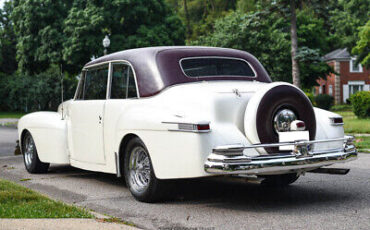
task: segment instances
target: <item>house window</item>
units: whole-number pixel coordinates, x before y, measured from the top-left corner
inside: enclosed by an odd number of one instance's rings
[[[331,85],[329,85],[329,95],[331,95],[332,97],[333,93],[333,86]]]
[[[322,94],[322,86],[320,84],[319,89],[319,94]]]
[[[349,81],[348,83],[349,89],[348,87],[349,91],[349,95],[355,94],[355,93],[359,91],[363,91],[364,89],[364,85],[365,85],[364,81]]]
[[[355,62],[356,62],[356,58],[352,58],[350,61],[350,72],[363,72],[362,65],[360,64],[356,65]]]

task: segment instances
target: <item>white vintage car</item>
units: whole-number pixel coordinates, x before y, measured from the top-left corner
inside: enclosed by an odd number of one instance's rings
[[[61,104],[57,112],[34,112],[21,118],[18,125],[20,145],[27,171],[31,173],[47,172],[50,163],[66,164],[83,169],[115,174],[119,177],[123,175],[132,194],[137,200],[151,202],[160,198],[167,179],[192,178],[220,175],[229,175],[258,178],[261,183],[271,185],[287,185],[294,182],[299,176],[309,171],[344,174],[349,170],[325,169],[321,167],[356,159],[357,151],[353,144],[353,137],[344,136],[343,119],[337,114],[313,107],[306,95],[299,88],[284,82],[272,82],[268,74],[256,58],[249,53],[233,49],[202,47],[155,47],[128,50],[107,55],[90,62],[84,66],[74,98]]]

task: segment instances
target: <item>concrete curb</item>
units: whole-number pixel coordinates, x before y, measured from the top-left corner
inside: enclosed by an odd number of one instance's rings
[[[98,219],[79,219],[72,218],[68,219],[0,219],[0,229],[5,230],[19,230],[23,229],[32,230],[50,229],[59,230],[66,230],[64,229],[75,230],[85,229],[94,230],[135,230],[139,228],[137,228],[123,224],[115,223],[110,223],[102,221]]]

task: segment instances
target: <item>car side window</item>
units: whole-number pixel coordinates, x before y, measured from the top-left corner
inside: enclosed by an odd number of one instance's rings
[[[111,99],[120,99],[133,98],[137,98],[137,93],[135,80],[134,75],[132,69],[129,65],[120,63],[116,64],[113,64],[112,82],[111,87]]]
[[[85,73],[84,82],[83,99],[86,100],[99,100],[106,99],[107,84],[108,74],[108,65],[104,65],[96,68],[90,69],[88,69]]]

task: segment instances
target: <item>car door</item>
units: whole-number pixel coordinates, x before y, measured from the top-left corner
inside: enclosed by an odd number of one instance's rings
[[[117,127],[119,127],[118,122],[129,122],[121,119],[122,115],[126,112],[129,106],[135,104],[136,100],[139,96],[138,95],[136,83],[135,76],[133,69],[128,63],[123,61],[113,62],[111,66],[112,73],[111,76],[110,93],[105,105],[105,119],[104,123],[105,145],[105,150],[106,154],[113,154],[116,150],[114,149],[117,136],[116,135]]]
[[[71,153],[71,159],[75,161],[98,164],[105,164],[104,143],[104,138],[103,134],[104,126],[104,109],[106,101],[109,66],[110,65],[107,64],[85,70],[83,75],[74,101],[70,105],[68,111],[68,124],[69,146]]]

